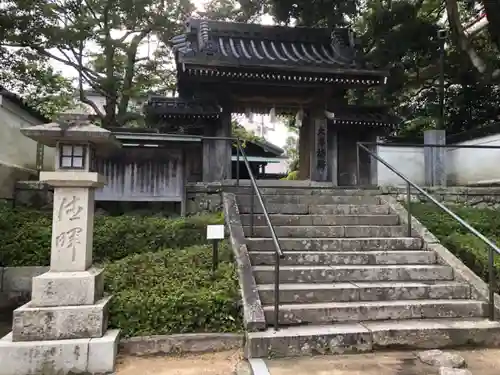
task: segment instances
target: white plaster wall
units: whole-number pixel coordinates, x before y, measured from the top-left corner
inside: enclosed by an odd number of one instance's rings
[[[450,148],[447,153],[448,184],[453,185],[466,185],[479,183],[483,182],[500,181],[500,149],[463,149],[458,148],[454,149]],[[500,134],[496,134],[460,143],[457,145],[479,145],[500,146]]]
[[[41,122],[23,110],[12,102],[0,96],[0,198],[6,198],[11,197],[15,180],[22,179],[27,179],[35,173],[36,163],[36,142],[26,137],[21,133],[20,129],[24,127],[40,124]],[[53,170],[55,153],[53,148],[45,147],[43,166],[44,170]]]
[[[424,162],[424,153],[423,148],[411,147],[399,147],[377,146],[377,151],[380,158],[381,158],[416,184],[423,185],[425,181]],[[377,170],[378,186],[406,186],[405,182],[398,176],[381,163],[378,161]]]

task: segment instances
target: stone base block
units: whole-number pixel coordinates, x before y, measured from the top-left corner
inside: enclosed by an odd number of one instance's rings
[[[76,272],[56,272],[50,271],[33,278],[33,286],[31,303],[31,307],[73,306],[86,305],[93,305],[103,296],[104,280],[103,273],[103,269],[91,268],[86,271]]]
[[[30,302],[13,311],[13,341],[58,340],[102,337],[107,328],[108,312],[108,307],[111,296],[100,299],[95,305],[73,306],[45,307],[33,307]]]
[[[52,375],[65,375],[69,373],[102,374],[114,373],[119,337],[119,330],[108,330],[103,337],[96,338],[44,341],[16,342],[12,341],[12,332],[0,340],[0,375],[31,375],[35,374]]]

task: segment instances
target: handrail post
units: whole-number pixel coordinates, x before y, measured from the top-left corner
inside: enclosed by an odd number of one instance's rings
[[[360,144],[358,141],[356,144],[356,186],[360,187]]]
[[[411,187],[410,183],[407,183],[407,230],[407,236],[410,237],[412,236],[412,223],[411,204]]]
[[[238,137],[236,141],[237,143],[237,148],[236,146],[237,151],[236,176],[237,182],[236,180],[236,184],[239,188],[240,182],[240,144],[239,139]]]
[[[251,186],[251,191],[250,204],[251,208],[250,225],[250,235],[253,236],[254,234],[254,197],[255,193],[254,191],[255,187],[253,186]]]
[[[493,321],[495,320],[495,304],[494,297],[496,285],[495,279],[494,264],[494,249],[491,247],[489,247],[488,256],[489,280],[489,319]]]
[[[279,330],[280,300],[280,294],[279,296],[280,290],[280,256],[278,252],[276,252],[275,255],[275,272],[274,295],[274,327],[277,332]]]

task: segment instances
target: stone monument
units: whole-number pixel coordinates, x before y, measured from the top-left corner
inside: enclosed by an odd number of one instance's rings
[[[91,374],[104,374],[114,372],[119,330],[107,330],[109,297],[103,295],[103,270],[92,266],[92,256],[95,189],[104,186],[104,177],[96,172],[95,163],[96,155],[120,146],[109,131],[91,124],[75,124],[67,126],[54,123],[21,129],[23,134],[45,145],[56,148],[55,172],[41,172],[39,180],[54,186],[53,217],[50,268],[48,272],[33,279],[31,301],[14,311],[12,332],[0,340],[0,375],[63,375],[69,372]]]

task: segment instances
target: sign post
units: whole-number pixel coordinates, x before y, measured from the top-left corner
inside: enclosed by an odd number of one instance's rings
[[[212,257],[212,277],[215,278],[215,274],[218,267],[219,260],[218,259],[218,247],[219,241],[224,239],[224,225],[207,225],[207,239],[212,241],[213,250]]]

